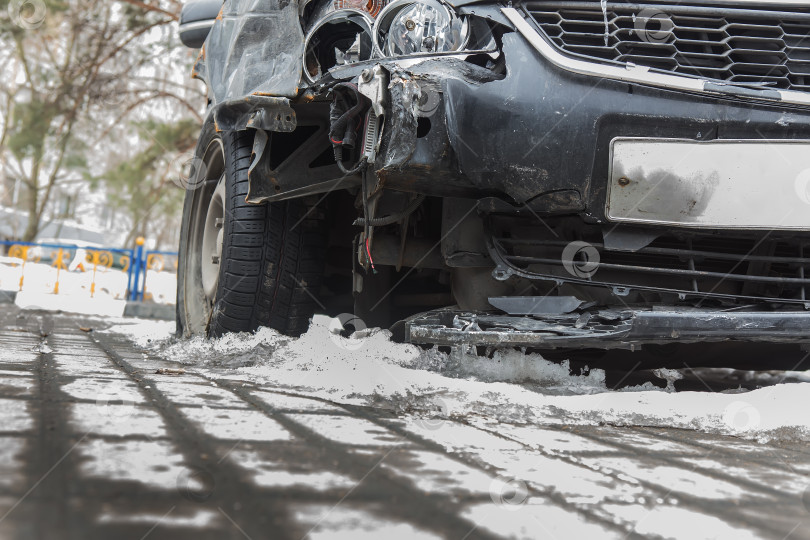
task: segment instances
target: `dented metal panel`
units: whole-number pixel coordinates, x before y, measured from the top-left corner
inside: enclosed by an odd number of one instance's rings
[[[254,95],[292,98],[298,94],[302,73],[301,59],[303,52],[303,32],[299,23],[298,2],[289,0],[226,0],[200,53],[195,66],[194,75],[208,84],[213,106],[232,100]]]

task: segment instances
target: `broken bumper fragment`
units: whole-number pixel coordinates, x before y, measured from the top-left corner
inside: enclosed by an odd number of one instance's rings
[[[415,316],[406,322],[406,340],[413,343],[447,345],[515,346],[544,349],[565,348],[628,349],[653,344],[712,342],[757,342],[810,344],[810,313],[794,312],[727,312],[708,310],[679,310],[674,308],[657,310],[653,309],[597,310],[562,315],[530,316],[523,317],[489,313],[473,313],[449,309],[433,311]]]

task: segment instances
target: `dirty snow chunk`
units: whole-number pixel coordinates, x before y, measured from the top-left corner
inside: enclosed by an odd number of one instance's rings
[[[150,526],[157,524],[162,528],[169,528],[174,527],[207,529],[216,525],[215,523],[222,520],[222,516],[218,513],[210,510],[197,510],[190,515],[182,515],[179,511],[171,510],[166,514],[151,514],[147,513],[131,514],[122,514],[106,513],[99,516],[96,521],[97,524],[143,524]]]
[[[259,441],[284,441],[291,440],[293,436],[276,421],[255,410],[211,408],[201,408],[185,407],[180,409],[183,414],[208,434],[220,439]]]
[[[679,370],[671,369],[660,368],[652,371],[656,376],[662,379],[666,380],[667,384],[666,391],[671,392],[675,392],[674,383],[678,380],[683,379],[683,374]]]
[[[608,505],[604,508],[614,515],[630,523],[636,533],[647,536],[659,536],[665,538],[673,538],[716,539],[727,538],[737,540],[756,539],[760,536],[750,531],[733,526],[715,517],[677,507],[661,506],[650,508],[639,505]]]
[[[29,410],[28,401],[11,399],[0,399],[0,431],[13,432],[19,432],[33,429],[34,422]]]
[[[484,382],[501,382],[537,385],[544,395],[563,395],[596,393],[606,391],[605,372],[600,369],[592,369],[586,375],[574,376],[570,375],[570,366],[567,360],[557,363],[547,360],[538,354],[526,354],[519,350],[509,349],[496,350],[491,358],[465,352],[461,347],[454,347],[439,368],[442,374],[449,377],[470,378]]]
[[[446,494],[451,493],[456,495],[487,494],[496,477],[470,466],[438,453],[421,450],[405,450],[389,454],[380,464],[381,468],[391,471],[413,483],[421,492]]]
[[[287,416],[292,420],[301,424],[321,436],[342,444],[370,446],[391,446],[406,442],[402,437],[366,419],[354,417],[318,414],[295,414]]]
[[[232,462],[246,471],[258,486],[273,488],[290,488],[294,487],[319,491],[326,491],[335,489],[348,490],[357,485],[357,481],[350,477],[332,471],[318,470],[299,470],[286,461],[277,461],[269,460],[257,451],[235,449],[227,456]]]
[[[175,451],[169,443],[162,441],[133,441],[111,442],[85,439],[76,445],[76,451],[81,458],[79,469],[81,475],[111,481],[129,481],[138,482],[155,488],[169,491],[178,489],[178,479],[187,477],[191,483],[196,479],[188,468],[183,465],[183,456]]]
[[[376,331],[360,341],[361,348],[348,348],[329,331],[329,317],[315,316],[308,332],[296,339],[282,336],[269,329],[261,329],[254,334],[229,335],[216,340],[184,340],[161,351],[163,358],[208,365],[240,367],[239,373],[248,380],[286,389],[311,390],[318,396],[347,403],[366,404],[365,396],[373,394],[391,395],[412,386],[425,387],[429,381],[446,380],[433,374],[401,367],[397,364],[410,362],[423,353],[420,348],[410,345],[396,344],[390,341],[388,332]]]
[[[604,529],[601,525],[588,522],[578,513],[570,509],[563,509],[542,500],[530,499],[525,504],[493,503],[475,504],[465,509],[462,515],[481,529],[505,537],[516,539],[537,540],[584,539],[592,538],[605,539],[622,539],[626,535]]]
[[[70,416],[74,432],[113,437],[121,437],[142,435],[148,437],[166,437],[166,428],[162,418],[155,410],[131,404],[114,404],[101,401],[95,404],[83,403],[75,403],[70,406]]]
[[[240,365],[238,361],[231,362],[229,359],[237,358],[241,355],[246,355],[254,359],[255,353],[260,352],[262,356],[268,357],[278,347],[293,339],[274,330],[263,326],[254,333],[243,332],[226,334],[216,339],[211,339],[201,336],[196,336],[189,339],[164,339],[161,343],[159,333],[147,334],[147,337],[152,338],[152,344],[162,345],[161,351],[164,358],[189,364]],[[169,336],[164,333],[164,338]]]
[[[369,511],[351,508],[346,505],[337,506],[331,505],[319,505],[311,504],[293,508],[293,515],[305,528],[312,527],[305,537],[311,540],[377,540],[381,539],[398,540],[439,540],[440,536],[418,529],[413,524],[393,521],[378,517]]]

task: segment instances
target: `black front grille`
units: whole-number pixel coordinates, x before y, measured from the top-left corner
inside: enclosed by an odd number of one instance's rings
[[[566,248],[572,243],[559,237],[549,238],[538,228],[535,233],[515,236],[506,231],[498,232],[491,231],[491,254],[500,270],[534,279],[562,282],[570,281],[612,288],[617,292],[654,291],[681,301],[716,299],[725,302],[749,304],[761,301],[771,303],[809,305],[810,281],[810,242],[806,239],[772,240],[768,237],[747,239],[724,236],[661,237],[635,252],[609,250],[596,238],[586,239],[588,249],[595,250],[598,262],[595,273],[572,271],[571,262],[578,266],[579,261],[567,259]],[[579,268],[587,269],[587,251],[582,251],[583,259]]]
[[[594,59],[637,64],[670,72],[768,88],[807,90],[810,86],[810,13],[772,11],[768,10],[675,5],[648,5],[609,3],[604,13],[598,1],[586,2],[529,2],[524,6],[550,40],[565,52]]]

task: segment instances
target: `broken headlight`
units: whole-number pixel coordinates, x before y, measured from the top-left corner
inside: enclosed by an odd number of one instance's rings
[[[395,0],[384,8],[377,17],[373,32],[375,49],[380,56],[395,56],[456,51],[463,48],[469,38],[469,30],[466,20],[459,18],[451,8],[436,0]]]
[[[373,22],[369,15],[363,11],[352,9],[343,9],[329,13],[313,25],[305,40],[304,73],[310,83],[318,79],[333,66],[349,64],[369,59],[372,53],[372,44],[371,31]]]
[[[489,25],[481,18],[473,16],[459,16],[454,9],[440,0],[321,0],[302,3],[305,7],[302,17],[311,22],[306,25],[305,50],[303,60],[304,75],[308,83],[315,82],[332,69],[376,58],[462,52],[471,47],[474,52],[493,52],[496,44]]]

